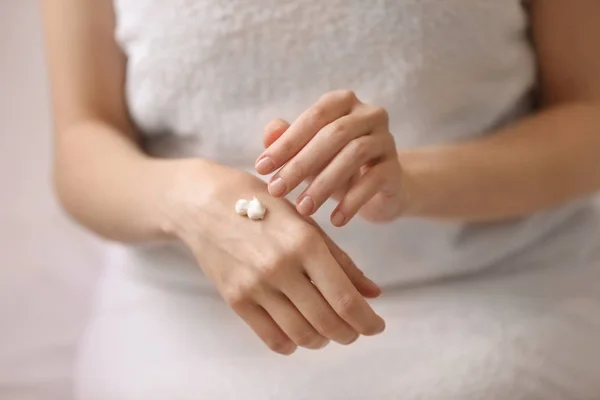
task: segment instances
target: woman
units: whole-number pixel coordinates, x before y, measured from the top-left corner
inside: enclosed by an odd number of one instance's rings
[[[56,190],[65,208],[76,220],[108,239],[129,244],[113,252],[98,291],[96,311],[85,334],[77,368],[77,392],[80,399],[591,399],[600,392],[600,271],[600,216],[590,197],[600,186],[600,56],[596,46],[600,2],[544,0],[419,1],[213,0],[55,0],[43,2],[56,127]],[[264,221],[253,221],[235,214],[235,201],[254,196],[268,207]]]

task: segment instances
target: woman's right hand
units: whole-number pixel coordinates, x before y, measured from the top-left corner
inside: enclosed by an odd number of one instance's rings
[[[373,335],[383,331],[385,324],[363,297],[376,297],[381,292],[327,236],[312,220],[299,215],[289,201],[269,196],[265,182],[249,174],[223,166],[201,161],[201,168],[194,167],[195,163],[181,173],[169,195],[168,211],[173,225],[167,227],[191,248],[204,272],[215,285],[223,298],[271,349],[282,354],[292,354],[298,346],[314,349],[325,347],[330,339],[342,344],[350,344],[361,335]],[[256,222],[235,214],[234,205],[238,199],[257,197],[267,206],[267,214],[264,220]]]

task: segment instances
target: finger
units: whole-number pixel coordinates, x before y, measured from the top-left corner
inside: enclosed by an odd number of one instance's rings
[[[342,117],[322,128],[296,155],[292,157],[270,181],[269,190],[273,195],[282,196],[287,194],[304,181],[307,177],[316,175],[346,146],[354,140],[362,136],[370,134],[377,125],[380,118],[378,114],[372,111],[370,106],[357,107],[351,114]],[[278,191],[279,187],[285,187],[285,192]]]
[[[287,162],[305,146],[315,134],[325,126],[339,118],[349,113],[358,101],[355,95],[349,91],[337,91],[328,93],[322,97],[312,106],[300,115],[287,131],[258,158],[255,168],[259,174],[268,174],[279,168]]]
[[[234,310],[266,345],[272,350],[280,354],[287,355],[294,353],[297,347],[294,343],[282,330],[275,322],[269,314],[260,306],[256,304],[244,303],[246,304],[235,307]]]
[[[346,195],[340,202],[331,215],[331,221],[333,225],[339,227],[343,226],[349,222],[363,206],[377,194],[385,181],[387,172],[387,163],[381,163],[370,168],[356,183],[353,187],[351,187]]]
[[[281,119],[274,119],[267,124],[264,131],[263,140],[264,147],[267,148],[273,144],[289,127],[290,125],[288,122]]]
[[[338,246],[322,229],[315,221],[309,218],[308,221],[319,231],[323,238],[332,255],[346,274],[352,283],[363,296],[370,298],[378,297],[382,292],[380,287],[366,276],[354,262],[351,257]]]
[[[269,313],[272,318],[292,341],[298,346],[310,349],[319,349],[325,347],[330,341],[323,336],[313,327],[284,294],[275,292],[266,293],[266,297],[257,298],[258,303]],[[306,279],[303,275],[298,279]]]
[[[287,280],[282,286],[282,291],[290,300],[305,318],[322,336],[335,341],[341,344],[349,344],[355,341],[358,337],[358,333],[342,320],[325,300],[313,284],[304,276],[301,278]]]
[[[360,171],[361,167],[370,162],[374,162],[388,152],[389,141],[386,136],[381,135],[367,136],[362,136],[352,141],[345,146],[313,181],[299,197],[297,201],[297,211],[303,215],[310,215],[317,211],[326,200],[331,197],[336,190],[345,182],[349,181],[353,175]]]
[[[361,174],[359,170],[358,172],[353,175],[349,180],[341,185],[336,190],[332,195],[331,198],[338,202],[341,201],[348,191],[355,183],[360,177]],[[311,183],[314,178],[309,181],[308,182],[309,185]]]
[[[382,318],[377,315],[358,291],[333,257],[327,247],[323,245],[323,249],[316,248],[305,256],[304,264],[307,274],[326,300],[338,315],[360,334],[373,335],[381,332],[385,327],[385,323]]]
[[[334,257],[355,287],[362,295],[368,298],[377,298],[382,292],[380,287],[366,276],[363,271],[359,269],[347,253],[343,251],[329,238],[326,238],[333,243],[334,248],[329,247]]]

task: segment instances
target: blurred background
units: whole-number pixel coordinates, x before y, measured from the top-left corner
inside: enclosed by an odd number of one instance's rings
[[[53,197],[51,182],[51,123],[41,35],[39,6],[37,0],[0,0],[0,400],[68,400],[72,399],[70,375],[75,344],[84,326],[95,281],[98,277],[102,254],[102,245],[68,220],[61,211]]]
[[[37,0],[0,0],[0,400],[71,400],[71,377],[75,347],[85,325],[91,299],[102,261],[102,243],[89,235],[66,218],[53,197],[51,182],[51,148],[52,138],[48,91],[45,70],[39,7]]]

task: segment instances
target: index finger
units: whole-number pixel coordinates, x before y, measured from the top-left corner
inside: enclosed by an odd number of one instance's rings
[[[288,129],[257,159],[255,168],[258,173],[263,175],[271,173],[282,166],[293,157],[325,126],[349,113],[358,101],[353,91],[337,91],[328,93],[322,97],[312,106],[300,115]]]
[[[304,261],[305,270],[311,280],[326,300],[342,319],[358,332],[364,335],[375,335],[385,330],[385,322],[371,307],[355,287],[325,245],[324,248],[318,249],[307,254]]]

